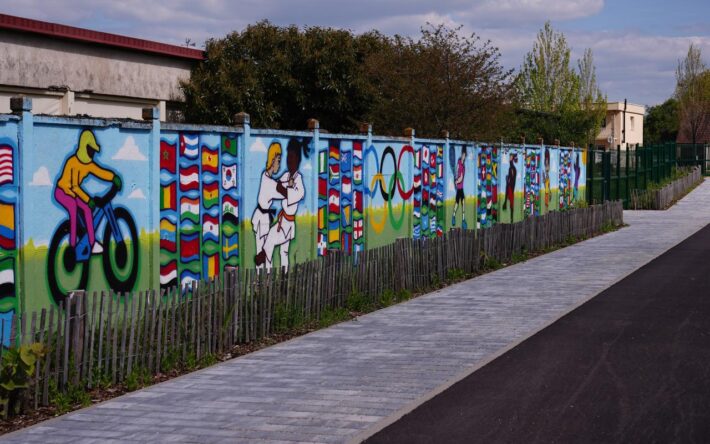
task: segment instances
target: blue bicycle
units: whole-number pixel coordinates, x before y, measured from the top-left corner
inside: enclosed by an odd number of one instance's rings
[[[93,211],[93,226],[98,239],[99,230],[103,224],[103,243],[102,264],[105,276],[110,288],[115,291],[122,292],[133,290],[138,274],[139,240],[135,222],[126,207],[112,205],[111,202],[120,190],[115,184],[111,188],[104,196],[95,197],[96,206]],[[47,261],[48,281],[51,294],[57,304],[64,300],[69,292],[75,290],[85,290],[88,286],[92,245],[89,240],[83,217],[78,217],[77,242],[73,249],[70,244],[70,223],[68,219],[62,222],[52,236],[49,248]]]

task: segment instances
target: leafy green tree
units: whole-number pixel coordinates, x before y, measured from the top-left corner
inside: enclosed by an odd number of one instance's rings
[[[281,27],[262,21],[239,32],[233,32],[222,39],[211,39],[206,42],[206,60],[192,70],[190,79],[181,84],[185,96],[184,113],[187,122],[225,124],[231,122],[233,115],[241,111],[249,112],[253,126],[296,129],[303,129],[308,118],[319,118],[322,127],[332,131],[352,131],[363,118],[373,98],[369,81],[364,75],[364,62],[370,52],[378,50],[386,40],[376,32],[355,36],[349,31],[329,28],[309,27],[302,30],[295,26]]]
[[[517,125],[515,131],[531,140],[541,137],[549,143],[554,139],[559,139],[564,143],[589,143],[593,141],[599,129],[599,124],[606,111],[606,100],[597,83],[592,51],[588,48],[577,64],[577,71],[571,65],[571,50],[563,33],[555,31],[548,20],[538,33],[531,52],[527,54],[515,81],[517,101]]]
[[[656,144],[667,142],[674,142],[677,136],[679,125],[679,109],[678,100],[671,98],[661,104],[654,106],[648,108],[644,120],[644,132],[643,139],[645,145]]]
[[[482,41],[476,34],[464,35],[459,28],[450,28],[443,25],[434,26],[429,24],[423,28],[418,39],[398,36],[388,39],[388,43],[381,52],[372,52],[367,62],[367,72],[377,95],[368,116],[379,133],[400,135],[403,128],[412,126],[420,136],[436,137],[444,130],[448,130],[452,138],[498,138],[503,132],[503,126],[509,119],[505,117],[509,109],[512,71],[504,68],[500,62],[500,51],[489,41]]]
[[[710,124],[710,72],[702,59],[701,48],[691,44],[685,58],[679,61],[676,72],[677,84],[674,97],[678,100],[680,114],[681,126],[680,130],[686,134],[688,139],[693,143],[700,142],[698,138],[706,126]]]

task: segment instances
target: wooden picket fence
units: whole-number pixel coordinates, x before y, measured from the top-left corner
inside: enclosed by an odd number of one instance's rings
[[[629,209],[663,210],[669,208],[674,202],[687,193],[689,189],[701,182],[703,178],[701,167],[695,166],[690,169],[686,175],[670,183],[659,189],[643,190],[632,190]]]
[[[499,224],[483,230],[452,230],[441,237],[420,240],[400,239],[392,244],[350,256],[331,250],[325,257],[292,266],[288,271],[281,269],[266,271],[229,269],[218,279],[193,284],[190,288],[146,291],[122,294],[111,292],[75,292],[58,306],[12,317],[10,344],[47,343],[49,353],[37,364],[33,387],[28,392],[35,406],[50,403],[50,387],[61,392],[72,386],[92,387],[99,383],[122,383],[136,368],[153,375],[170,370],[177,363],[196,363],[207,357],[229,353],[236,345],[252,342],[273,334],[298,320],[305,322],[318,320],[327,311],[347,306],[348,298],[355,294],[367,301],[376,302],[386,291],[419,293],[436,288],[446,281],[452,271],[469,274],[481,271],[486,261],[509,262],[518,254],[540,251],[560,244],[572,238],[591,236],[623,223],[623,210],[621,200],[562,212],[553,212],[512,224]]]

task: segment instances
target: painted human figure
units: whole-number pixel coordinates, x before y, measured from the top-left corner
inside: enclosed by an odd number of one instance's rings
[[[281,144],[277,142],[273,142],[269,147],[267,154],[267,159],[265,168],[262,173],[257,200],[257,205],[252,216],[251,222],[255,235],[257,257],[259,252],[263,251],[267,236],[274,218],[275,210],[271,208],[272,204],[274,200],[280,200],[286,198],[285,193],[278,189],[278,183],[274,176],[279,172],[282,152]]]
[[[573,191],[574,195],[574,201],[578,200],[578,188],[580,173],[580,169],[579,158],[580,154],[576,152],[575,159],[574,170],[575,174],[574,187]]]
[[[515,166],[518,157],[516,153],[511,153],[509,157],[509,167],[508,174],[506,177],[506,192],[505,199],[503,205],[503,210],[506,210],[507,205],[506,204],[510,201],[510,220],[513,224],[514,212],[515,184],[516,184],[517,170]]]
[[[81,186],[84,180],[91,175],[103,181],[113,183],[119,191],[122,186],[121,178],[113,171],[101,167],[94,160],[95,154],[101,151],[92,131],[87,129],[81,132],[76,152],[65,161],[60,177],[55,186],[54,195],[55,200],[67,210],[70,221],[70,245],[75,248],[77,240],[77,213],[82,212],[92,254],[98,254],[103,252],[103,247],[95,238],[92,212],[95,207],[104,204],[88,194]]]
[[[285,196],[282,202],[282,208],[277,217],[277,221],[270,228],[262,249],[256,256],[254,263],[258,266],[272,267],[274,248],[279,247],[280,253],[280,265],[288,270],[289,262],[289,251],[290,243],[295,237],[296,224],[295,220],[299,205],[305,197],[305,189],[302,175],[299,170],[303,150],[307,156],[307,148],[305,144],[292,138],[287,147],[287,171],[277,180],[277,191]]]
[[[551,200],[550,177],[550,153],[549,148],[545,148],[544,159],[544,176],[545,198],[545,210],[547,210],[549,206],[550,198]]]
[[[465,174],[465,162],[467,155],[466,146],[463,145],[460,158],[458,160],[456,167],[455,183],[456,195],[452,218],[452,226],[456,226],[456,215],[459,205],[461,209],[462,227],[465,230],[467,227],[465,216],[465,196],[464,192]]]

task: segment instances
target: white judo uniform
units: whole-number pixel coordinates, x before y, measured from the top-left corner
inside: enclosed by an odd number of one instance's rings
[[[289,251],[290,241],[295,238],[295,217],[298,210],[298,206],[305,196],[305,192],[302,175],[298,171],[293,175],[294,182],[292,187],[288,187],[288,183],[290,179],[290,174],[288,171],[283,174],[279,180],[288,192],[286,198],[282,200],[282,209],[278,214],[276,223],[269,230],[264,245],[264,251],[266,255],[266,259],[265,266],[269,269],[272,265],[272,260],[275,247],[279,246],[280,250],[281,266],[288,268],[289,262]]]
[[[273,201],[283,199],[283,195],[276,190],[277,182],[274,178],[267,175],[266,171],[262,173],[257,200],[257,206],[255,209],[251,220],[253,229],[255,233],[256,245],[256,253],[260,252],[264,247],[270,228],[271,219],[269,214],[271,207]]]

